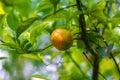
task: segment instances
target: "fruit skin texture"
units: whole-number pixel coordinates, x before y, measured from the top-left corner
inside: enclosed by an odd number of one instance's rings
[[[59,50],[66,50],[70,48],[73,42],[73,40],[72,35],[69,33],[70,32],[65,29],[57,29],[53,31],[51,35],[51,40],[54,46]]]

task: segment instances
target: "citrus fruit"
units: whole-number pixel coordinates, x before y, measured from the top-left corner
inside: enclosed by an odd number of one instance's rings
[[[59,50],[66,50],[70,48],[73,42],[72,36],[71,36],[70,32],[65,29],[57,29],[53,31],[51,35],[51,40],[54,46]]]

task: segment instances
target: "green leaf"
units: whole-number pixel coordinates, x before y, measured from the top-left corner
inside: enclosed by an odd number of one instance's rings
[[[14,31],[16,31],[17,30],[19,25],[19,21],[17,17],[14,13],[9,13],[11,14],[8,14],[7,18],[7,22],[10,28]]]
[[[2,25],[4,21],[4,16],[6,15],[0,14],[0,27],[1,29],[1,25]]]
[[[95,10],[97,11],[92,11],[91,14],[92,17],[91,18],[92,21],[97,20],[98,23],[103,23],[107,22],[107,18],[104,13],[100,10]]]
[[[5,62],[3,65],[3,67],[7,72],[12,73],[12,69],[10,63],[11,62]]]
[[[51,54],[51,59],[53,59],[61,53],[62,52],[55,52]]]
[[[91,10],[90,8],[88,11],[91,16],[89,17],[91,18],[89,18],[92,23],[96,23],[96,22],[100,23],[104,23],[107,22],[107,18],[104,13],[103,11],[105,7],[106,3],[107,2],[102,2],[102,1],[98,3],[93,5]]]
[[[36,39],[39,37],[37,36],[40,36],[42,32],[48,25],[48,23],[44,22],[46,23],[39,24],[38,26],[34,27],[30,35],[30,38],[32,45],[35,41],[36,43]]]
[[[53,5],[54,9],[54,13],[56,11],[57,5],[60,1],[61,0],[50,0],[50,1]]]
[[[39,61],[42,61],[41,58],[34,54],[30,54],[24,53],[26,54],[21,54],[20,56],[31,59]]]
[[[112,12],[115,14],[117,10],[117,6],[114,2],[111,6]]]
[[[37,17],[32,17],[34,18],[30,18],[26,20],[21,23],[17,30],[17,36],[19,36],[19,35],[30,27],[32,23],[35,23],[33,22],[37,20]]]
[[[115,75],[119,78],[118,76],[120,75],[116,73],[116,67],[115,69],[116,65],[115,67],[114,63],[112,59],[105,59],[103,58],[100,63],[101,67],[104,66],[104,68],[100,68],[101,73],[104,73],[104,75],[111,75],[115,76]],[[116,80],[117,80],[117,79],[116,78]],[[119,79],[118,78],[118,80],[119,80]]]
[[[24,45],[24,49],[27,50],[32,47],[32,44],[29,42],[28,42]]]
[[[106,53],[108,53],[108,49],[105,47],[101,48],[96,51],[99,53],[99,57],[103,57],[103,56],[107,58],[108,58],[108,54]]]
[[[0,60],[9,58],[7,57],[0,57]]]
[[[112,49],[114,45],[112,42],[111,44],[109,44],[107,48],[108,50],[112,50]]]
[[[61,0],[50,0],[50,2],[54,5],[58,4],[60,1]]]
[[[99,54],[100,57],[104,56],[104,57],[108,58],[109,57],[109,53],[112,49],[114,45],[112,42],[111,44],[106,47],[103,47],[97,50]]]
[[[12,1],[15,3],[15,9],[23,16],[28,17],[31,13],[30,14],[31,10],[31,6],[32,8],[30,1],[32,0],[16,0]],[[10,2],[10,1],[9,0],[9,2]]]
[[[23,53],[23,51],[18,44],[19,43],[15,43],[12,38],[12,41],[11,38],[3,38],[2,41],[3,41],[1,45],[0,44],[0,48],[2,48],[6,50],[6,51],[13,50],[17,51],[18,52]],[[9,35],[5,36],[8,37],[8,36]]]
[[[77,40],[77,48],[81,49],[79,48],[85,48],[85,45],[83,41]]]
[[[37,12],[42,12],[40,11],[45,10],[51,8],[52,8],[52,6],[48,0],[46,1],[41,1],[39,5],[37,10],[39,11]]]
[[[116,13],[115,16],[113,16],[111,20],[112,22],[112,28],[114,28],[120,24],[120,13]]]
[[[79,49],[75,49],[71,50],[72,52],[71,56],[72,56],[75,61],[79,64],[80,64],[84,61],[84,57],[82,53]],[[80,57],[81,57],[81,58],[80,59]]]
[[[31,76],[31,78],[38,78],[44,80],[50,80],[44,77],[45,76],[37,75],[33,75],[35,76]]]
[[[0,21],[2,21],[4,17],[4,15],[2,14],[0,14]]]
[[[20,47],[16,44],[12,43],[3,43],[2,45],[14,50],[16,50],[20,52],[22,52],[24,51],[21,51]]]

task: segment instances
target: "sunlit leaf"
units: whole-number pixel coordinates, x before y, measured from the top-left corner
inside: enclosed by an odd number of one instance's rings
[[[21,54],[20,56],[31,59],[39,61],[41,61],[41,58],[34,54],[28,54],[24,53],[26,54]]]
[[[111,7],[112,8],[112,12],[115,13],[116,13],[117,9],[117,5],[113,3]]]
[[[34,75],[30,77],[32,78],[36,78],[44,80],[50,80],[45,77],[40,75]]]
[[[113,17],[111,21],[112,21],[112,27],[114,28],[120,25],[120,13],[118,13],[114,16]]]
[[[74,52],[72,52],[72,54],[71,54],[74,60],[79,64],[82,63],[84,61],[84,56],[83,56],[83,53],[81,53],[81,51],[79,51],[78,49],[74,49]],[[80,59],[79,57],[81,57]],[[73,50],[72,50],[73,51]]]
[[[114,75],[118,76],[117,72],[116,74],[116,69],[113,61],[111,60],[113,59],[102,59],[102,61],[100,63],[100,69],[101,73],[104,73],[106,75],[113,75],[114,72]]]
[[[55,52],[51,54],[51,59],[53,59],[61,53],[59,52]]]
[[[16,49],[17,47],[17,45],[16,44],[8,43],[3,43],[2,45],[8,46],[9,47],[13,49]]]
[[[4,15],[5,14],[5,10],[4,12],[1,2],[0,4],[0,16],[1,14]]]

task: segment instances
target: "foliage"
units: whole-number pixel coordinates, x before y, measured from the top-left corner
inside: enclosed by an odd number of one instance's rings
[[[120,41],[119,43],[120,37],[120,28],[119,30],[120,24],[120,0],[0,0],[0,49],[4,50],[8,52],[9,57],[0,57],[0,61],[5,59],[5,62],[3,66],[5,70],[9,73],[10,80],[20,80],[36,78],[47,80],[51,79],[46,72],[46,74],[39,74],[31,75],[25,79],[24,71],[24,67],[26,63],[30,61],[34,66],[37,66],[36,73],[40,66],[46,65],[47,66],[45,56],[49,56],[50,60],[47,63],[50,61],[51,63],[57,56],[61,56],[62,60],[58,60],[61,65],[60,67],[57,67],[57,74],[59,75],[58,80],[85,80],[83,79],[90,80],[96,80],[91,73],[96,72],[94,64],[95,59],[94,52],[96,50],[98,57],[99,71],[97,72],[98,76],[98,80],[102,80],[104,79],[108,80],[110,78],[115,80],[119,80],[120,70]],[[73,35],[74,41],[72,46],[69,50],[61,51],[55,49],[50,40],[50,36],[53,30],[57,29],[60,28],[64,28],[70,31]],[[85,24],[79,22],[80,18],[83,22],[85,18]],[[81,5],[79,7],[78,3],[79,1]],[[17,73],[14,76],[15,71]]]

